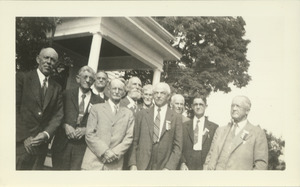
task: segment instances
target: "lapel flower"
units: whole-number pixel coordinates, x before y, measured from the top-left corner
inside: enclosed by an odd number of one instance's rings
[[[168,132],[171,128],[171,121],[166,120],[166,129]]]
[[[248,131],[244,130],[243,131],[241,135],[241,139],[245,142],[246,139],[249,133]]]
[[[207,135],[205,134],[209,133],[209,130],[206,128],[205,128],[202,135]]]

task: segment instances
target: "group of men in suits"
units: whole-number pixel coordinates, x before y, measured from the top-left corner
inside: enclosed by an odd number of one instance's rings
[[[192,101],[193,118],[189,119],[183,116],[184,106],[184,98],[178,93],[171,98],[171,90],[168,84],[161,82],[153,86],[148,85],[143,87],[140,79],[136,77],[130,78],[126,84],[118,78],[108,82],[108,76],[104,71],[94,72],[92,68],[85,66],[80,69],[76,77],[77,87],[63,92],[60,86],[52,80],[50,74],[58,59],[58,55],[53,48],[43,48],[36,59],[38,66],[36,70],[26,73],[17,73],[16,86],[16,170],[42,169],[47,152],[48,144],[55,134],[52,146],[52,158],[53,168],[57,170],[120,170],[124,169],[137,170],[199,170],[206,169],[213,170],[242,169],[246,170],[255,169],[267,169],[268,157],[268,151],[266,137],[262,129],[251,124],[247,119],[251,106],[250,100],[244,96],[238,96],[233,99],[231,109],[232,122],[224,127],[219,127],[204,116],[207,105],[206,98],[201,95],[196,95]],[[137,102],[143,97],[144,103]],[[171,109],[169,105],[170,97],[171,101]],[[104,94],[106,88],[108,95]]]

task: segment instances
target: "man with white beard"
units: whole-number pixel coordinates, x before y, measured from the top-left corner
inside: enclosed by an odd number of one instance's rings
[[[141,80],[137,77],[131,77],[128,81],[125,88],[127,92],[127,94],[122,100],[121,98],[120,105],[122,107],[126,107],[130,109],[133,113],[135,117],[135,115],[136,113],[142,109],[142,104],[138,103],[138,100],[140,100],[142,95],[141,91],[142,87],[142,85]],[[128,170],[128,162],[129,156],[127,151],[124,156],[123,170]],[[131,148],[130,146],[129,151]]]
[[[128,82],[126,86],[127,96],[124,97],[120,102],[120,106],[124,106],[128,108],[133,111],[134,114],[140,110],[142,106],[141,105],[141,104],[137,102],[140,100],[142,95],[141,93],[142,85],[141,80],[137,77],[131,77],[128,81]]]

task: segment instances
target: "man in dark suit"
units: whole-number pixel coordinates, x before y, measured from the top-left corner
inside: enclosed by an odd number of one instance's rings
[[[84,153],[86,148],[85,137],[87,119],[91,108],[93,104],[101,103],[105,101],[93,93],[90,88],[94,82],[95,75],[93,69],[88,66],[83,66],[79,71],[76,77],[76,81],[78,84],[80,86],[74,89],[66,90],[63,95],[64,111],[64,117],[62,125],[58,129],[55,135],[52,147],[52,157],[53,169],[58,170],[80,170]]]
[[[105,94],[105,89],[108,82],[108,76],[106,72],[102,70],[101,70],[97,72],[95,78],[96,76],[96,79],[93,86],[92,90],[95,95],[100,95],[98,96],[106,101],[110,98]]]
[[[204,118],[205,111],[207,107],[207,102],[206,98],[200,95],[196,95],[193,100],[192,107],[194,113],[194,117],[188,121],[183,124],[184,129],[183,130],[183,150],[181,159],[180,170],[202,170],[205,160],[210,148],[212,140],[213,140],[214,134],[218,126],[214,123],[209,121],[206,116]]]
[[[148,109],[145,109],[136,114],[134,133],[133,145],[130,156],[129,165],[131,170],[175,170],[178,166],[182,150],[182,117],[174,111],[169,108],[167,103],[170,96],[170,88],[168,84],[164,83],[158,83],[153,90],[155,106]]]
[[[17,73],[16,76],[16,170],[42,170],[47,152],[48,144],[52,137],[55,130],[60,124],[63,117],[63,109],[61,92],[62,92],[60,85],[51,79],[50,75],[54,66],[55,66],[58,61],[58,53],[52,48],[42,48],[36,59],[37,63],[39,64],[37,70],[32,71],[25,73]]]

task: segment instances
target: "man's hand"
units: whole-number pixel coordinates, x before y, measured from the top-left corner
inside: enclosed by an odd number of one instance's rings
[[[118,159],[118,157],[112,150],[108,149],[104,154],[104,158],[105,158],[107,163],[110,163],[117,159]]]
[[[78,127],[77,129],[76,127],[75,134],[75,138],[79,140],[80,139],[86,134],[86,127]]]
[[[68,124],[64,124],[64,128],[67,136],[69,140],[70,139],[75,139],[76,138],[76,134],[75,130],[72,126]]]
[[[184,163],[182,163],[180,167],[180,170],[189,170],[186,164]]]
[[[130,165],[130,170],[137,170],[137,166],[136,165],[132,165],[131,167]]]
[[[27,137],[29,138],[25,139],[24,143],[25,151],[26,149],[27,153],[32,154],[36,154],[36,149],[34,147],[33,148],[31,144],[33,137]]]
[[[38,146],[42,144],[43,143],[48,140],[48,136],[43,132],[40,132],[38,135],[31,140],[31,145],[34,146]]]

